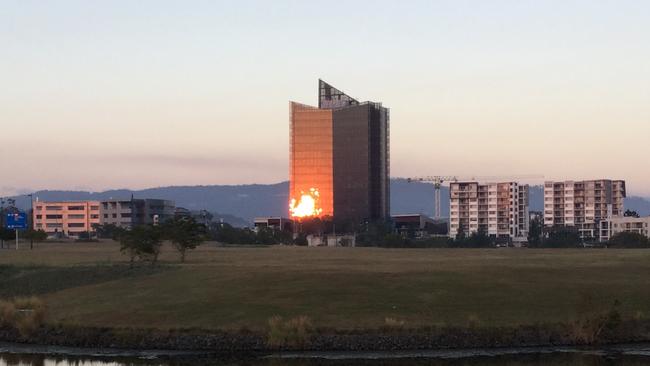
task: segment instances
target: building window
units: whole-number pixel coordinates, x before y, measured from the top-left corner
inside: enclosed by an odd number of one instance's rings
[[[85,217],[85,215],[81,214],[69,214],[68,217],[70,219],[84,219]]]
[[[91,217],[91,219],[99,219],[99,215],[97,214],[92,214]]]
[[[62,210],[62,206],[45,206],[45,209],[48,211],[58,211]]]
[[[99,210],[99,206],[98,205],[94,205],[89,208],[94,211]]]
[[[50,215],[46,215],[46,219],[62,219],[63,217],[63,215],[56,215],[52,214]]]
[[[81,228],[85,226],[85,224],[83,223],[68,223],[67,227],[68,226],[70,228]]]
[[[85,210],[85,206],[81,205],[78,205],[74,206],[68,206],[68,210]]]

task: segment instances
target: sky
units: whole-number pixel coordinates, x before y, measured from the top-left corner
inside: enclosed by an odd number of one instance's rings
[[[141,188],[176,185],[271,183],[288,180],[289,100],[316,105],[318,77],[358,99],[382,102],[391,112],[391,176],[398,177],[433,175],[485,176],[539,175],[548,180],[611,178],[626,180],[629,195],[650,195],[650,1],[526,1],[304,1],[120,1],[54,1],[0,0],[0,196],[42,189],[79,189],[95,191],[116,188]]]

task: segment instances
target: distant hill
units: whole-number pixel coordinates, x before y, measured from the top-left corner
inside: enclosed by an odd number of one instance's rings
[[[287,216],[288,181],[275,184],[188,186],[180,186],[153,188],[141,190],[129,190],[125,189],[100,192],[66,191],[39,191],[33,195],[42,201],[61,200],[100,200],[112,198],[121,198],[128,199],[132,195],[136,198],[157,198],[173,200],[177,206],[193,210],[205,209],[233,225],[241,226],[251,222],[255,216]],[[393,214],[416,213],[433,214],[433,202],[434,192],[431,184],[417,182],[409,183],[403,179],[391,179],[391,210]],[[626,208],[637,211],[641,215],[650,215],[650,200],[642,197],[628,197],[625,202]],[[534,185],[530,191],[530,210],[543,211],[543,187]],[[441,193],[442,201],[442,216],[448,216],[449,204],[449,193],[447,187],[442,187]],[[29,198],[24,196],[16,197],[18,207],[24,209],[29,206]]]

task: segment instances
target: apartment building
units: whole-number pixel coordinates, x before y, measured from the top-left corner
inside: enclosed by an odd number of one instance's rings
[[[175,204],[173,201],[157,199],[128,199],[124,200],[116,199],[109,199],[101,202],[100,214],[101,224],[112,224],[126,229],[130,229],[134,226],[146,224],[157,224],[174,217],[175,211]]]
[[[44,231],[49,235],[62,235],[76,237],[85,232],[90,232],[94,231],[93,225],[100,223],[100,203],[96,201],[71,201],[43,202],[36,200],[33,204],[33,216],[34,229]]]
[[[600,179],[596,180],[553,182],[545,182],[544,189],[544,227],[563,226],[577,227],[581,238],[586,239],[594,239],[599,237],[600,222],[608,218],[623,216],[624,208],[624,199],[626,195],[625,182],[621,180]]]
[[[476,182],[455,182],[450,184],[450,219],[449,236],[453,238],[462,232],[466,235],[479,232],[485,233],[489,236],[502,239],[506,238],[515,241],[527,241],[529,226],[529,185],[522,185],[515,182],[490,183],[484,184]]]
[[[623,232],[631,232],[643,235],[650,238],[650,217],[626,217],[621,216],[617,217],[612,217],[600,221],[600,233],[599,240],[602,242],[607,242],[613,235]]]

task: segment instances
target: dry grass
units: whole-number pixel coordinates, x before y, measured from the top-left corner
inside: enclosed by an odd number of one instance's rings
[[[609,305],[614,298],[620,300],[621,315],[633,317],[637,313],[650,314],[650,291],[645,291],[650,273],[650,250],[430,249],[326,248],[281,247],[259,248],[225,248],[207,244],[190,253],[186,264],[177,264],[177,253],[169,247],[164,248],[160,263],[173,269],[135,276],[117,276],[40,295],[48,302],[48,320],[54,323],[111,326],[171,328],[187,327],[268,330],[268,319],[275,315],[290,319],[302,314],[309,316],[314,327],[357,328],[382,328],[390,317],[409,326],[447,325],[460,327],[478,323],[482,326],[517,325],[541,322],[569,322],[579,318],[580,293],[592,293],[594,303]],[[23,266],[32,265],[62,267],[128,263],[115,242],[68,244],[38,244],[35,250],[5,251],[0,262]]]
[[[0,326],[15,328],[24,337],[28,337],[40,327],[44,324],[46,313],[46,307],[44,302],[40,299],[36,297],[22,297],[7,301],[0,301]]]
[[[309,318],[310,317],[302,316],[295,317],[285,321],[282,317],[277,315],[270,318],[268,322],[269,329],[267,339],[267,345],[277,348],[284,347],[301,348],[307,345],[312,331],[312,324]]]
[[[384,328],[391,329],[402,329],[404,328],[406,323],[404,320],[400,320],[390,317],[386,317],[384,320]]]

